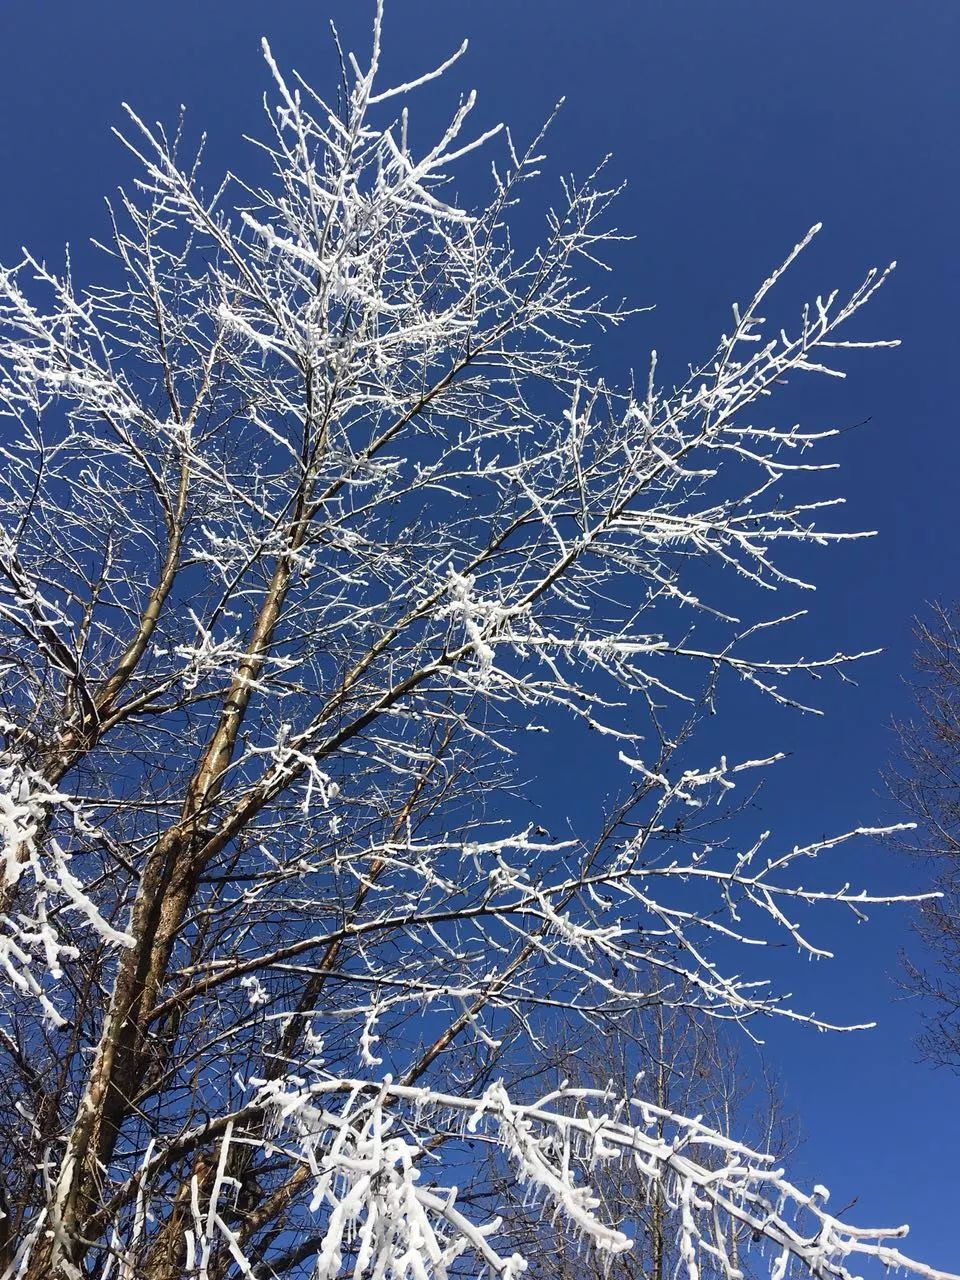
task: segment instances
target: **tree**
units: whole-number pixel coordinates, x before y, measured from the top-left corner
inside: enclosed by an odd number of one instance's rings
[[[495,1224],[458,1207],[455,1185],[469,1176],[470,1134],[498,1143],[520,1180],[566,1230],[603,1254],[626,1250],[627,1234],[604,1220],[589,1182],[594,1168],[628,1164],[673,1221],[677,1250],[691,1279],[702,1261],[732,1276],[731,1238],[743,1227],[767,1248],[778,1279],[793,1259],[824,1278],[865,1257],[907,1266],[891,1232],[847,1227],[760,1154],[692,1117],[573,1085],[540,1097],[504,1087],[511,1059],[568,1020],[614,1021],[644,1002],[737,1022],[777,1015],[824,1026],[739,971],[736,945],[771,929],[817,956],[798,919],[805,907],[836,905],[860,913],[879,897],[803,889],[793,871],[860,832],[781,851],[691,838],[688,820],[768,761],[695,760],[695,728],[731,682],[798,706],[789,678],[841,672],[854,654],[795,660],[758,649],[778,618],[742,623],[706,596],[724,568],[763,588],[794,584],[776,549],[856,536],[815,525],[829,501],[784,492],[821,466],[809,452],[832,432],[774,425],[769,395],[791,375],[825,372],[838,347],[886,345],[838,336],[886,278],[874,270],[848,295],[817,298],[790,332],[761,318],[776,284],[813,232],[735,316],[719,347],[676,388],[615,389],[593,372],[596,334],[629,314],[595,296],[584,279],[614,239],[601,177],[565,184],[541,244],[524,251],[510,234],[514,208],[536,175],[542,138],[520,152],[504,133],[488,202],[460,207],[453,176],[492,136],[466,137],[471,96],[433,142],[415,150],[404,99],[450,64],[401,86],[380,87],[380,10],[368,66],[346,57],[337,105],[278,69],[265,45],[276,101],[250,176],[207,185],[183,138],[130,116],[126,145],[142,168],[112,210],[102,285],[83,287],[30,254],[0,275],[0,398],[6,422],[2,479],[3,842],[3,1268],[11,1278],[439,1277],[463,1267],[516,1278],[524,1262]],[[562,837],[533,823],[516,766],[563,722],[589,730],[623,767],[624,799]]]
[[[717,1021],[663,1004],[654,1004],[626,1018],[614,1031],[599,1035],[596,1028],[584,1029],[576,1040],[568,1038],[547,1044],[530,1065],[541,1090],[572,1086],[606,1092],[613,1106],[621,1098],[639,1093],[656,1108],[658,1137],[667,1137],[666,1117],[673,1112],[698,1115],[719,1134],[738,1134],[756,1149],[773,1154],[779,1162],[791,1155],[797,1145],[796,1126],[784,1110],[777,1082],[770,1078],[761,1059],[748,1058]],[[592,1185],[605,1219],[631,1234],[634,1247],[611,1258],[585,1252],[556,1231],[553,1221],[531,1214],[523,1190],[499,1160],[499,1177],[485,1169],[478,1180],[481,1194],[492,1200],[529,1263],[530,1280],[608,1280],[664,1280],[684,1271],[677,1249],[678,1237],[659,1185],[649,1185],[637,1169],[607,1166],[596,1171]],[[732,1265],[747,1276],[769,1273],[765,1260],[751,1253],[752,1232],[735,1221],[729,1227],[728,1251]],[[707,1256],[702,1259],[701,1276],[723,1276]],[[656,990],[655,980],[643,990]]]
[[[908,987],[924,998],[929,1014],[920,1044],[932,1061],[960,1070],[960,834],[960,614],[937,604],[929,621],[918,622],[915,629],[916,645],[915,719],[896,724],[900,746],[900,765],[891,777],[891,791],[917,827],[900,841],[907,849],[938,866],[937,888],[941,896],[924,903],[918,929],[935,963],[930,969],[908,960]]]

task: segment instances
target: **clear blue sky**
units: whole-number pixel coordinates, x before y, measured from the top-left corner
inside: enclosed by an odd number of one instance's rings
[[[861,669],[859,687],[823,686],[823,720],[748,705],[729,730],[751,755],[782,748],[794,753],[765,794],[756,825],[774,827],[786,843],[885,816],[878,774],[892,747],[887,722],[906,709],[911,617],[933,596],[960,597],[956,548],[958,449],[953,395],[960,268],[960,156],[956,139],[960,108],[960,5],[954,0],[591,0],[393,0],[388,9],[386,63],[400,74],[426,69],[468,35],[472,46],[461,75],[481,93],[481,123],[503,118],[524,138],[562,94],[568,101],[551,139],[553,171],[587,167],[611,150],[614,174],[628,180],[617,221],[639,237],[618,256],[619,288],[637,302],[658,304],[608,347],[604,364],[642,366],[653,345],[671,368],[705,353],[730,311],[814,221],[826,228],[795,283],[802,290],[852,283],[867,265],[899,258],[898,274],[862,325],[870,333],[903,338],[899,351],[864,355],[845,384],[821,384],[802,401],[813,422],[872,423],[843,437],[839,451],[848,526],[879,528],[882,537],[821,559],[811,624],[794,641],[800,650],[886,646],[885,655]],[[185,102],[194,128],[207,128],[217,163],[242,164],[240,133],[259,129],[258,97],[266,85],[257,38],[268,33],[279,60],[321,83],[334,74],[325,20],[334,17],[351,47],[365,48],[367,0],[219,0],[146,4],[117,0],[4,0],[0,7],[0,259],[14,259],[22,242],[54,260],[68,238],[81,279],[92,261],[83,242],[103,229],[101,195],[130,177],[130,165],[109,133],[125,98],[146,118],[170,121]],[[768,1044],[807,1132],[800,1173],[826,1181],[839,1205],[858,1194],[860,1219],[913,1222],[912,1252],[942,1266],[960,1267],[956,1230],[960,1081],[915,1063],[916,1012],[893,988],[897,949],[910,940],[903,916],[892,912],[836,935],[837,961],[810,967],[795,960],[781,975],[801,1000],[838,1019],[878,1018],[881,1029],[855,1037],[773,1033]],[[920,872],[877,848],[864,848],[844,866],[844,876],[894,890],[917,884]]]

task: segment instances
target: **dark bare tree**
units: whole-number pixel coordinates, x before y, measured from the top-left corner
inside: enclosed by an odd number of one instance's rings
[[[789,1159],[798,1145],[797,1121],[785,1108],[782,1088],[754,1047],[747,1050],[715,1021],[664,1001],[649,1004],[611,1025],[586,1028],[574,1039],[568,1027],[531,1062],[530,1075],[539,1088],[584,1087],[607,1093],[612,1105],[620,1098],[641,1095],[659,1108],[658,1134],[665,1139],[669,1132],[664,1118],[672,1113],[698,1114],[719,1133],[738,1134],[756,1150],[770,1153],[779,1163]],[[608,1259],[583,1247],[551,1213],[551,1205],[532,1204],[499,1159],[499,1172],[483,1180],[484,1197],[494,1203],[528,1259],[530,1280],[666,1280],[683,1271],[678,1234],[661,1190],[628,1166],[600,1168],[593,1183],[607,1221],[617,1224],[634,1238],[634,1248]],[[768,1268],[754,1250],[753,1230],[733,1221],[729,1226],[728,1256],[732,1265],[746,1276],[766,1274]],[[724,1277],[724,1269],[709,1257],[702,1258],[701,1276]],[[644,989],[645,996],[656,990],[655,980]],[[723,1155],[718,1152],[717,1167],[722,1169]]]
[[[928,957],[907,959],[908,987],[924,999],[925,1028],[919,1041],[926,1055],[934,1062],[960,1071],[960,610],[935,604],[929,616],[916,624],[915,715],[896,724],[900,747],[900,761],[889,777],[892,792],[917,829],[899,836],[898,843],[922,859],[932,874],[941,897],[924,903],[918,926]]]

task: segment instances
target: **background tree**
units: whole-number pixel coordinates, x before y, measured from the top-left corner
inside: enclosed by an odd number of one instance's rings
[[[902,845],[925,859],[932,859],[940,898],[924,903],[918,929],[933,962],[929,965],[908,959],[908,985],[925,1000],[928,1016],[920,1044],[933,1061],[960,1070],[960,615],[957,610],[935,605],[928,620],[916,623],[916,717],[897,724],[901,759],[891,778],[892,791],[909,817],[916,822],[916,831],[899,839]]]
[[[628,314],[591,293],[588,277],[615,235],[604,220],[614,192],[592,180],[565,183],[539,246],[516,243],[508,224],[540,165],[541,138],[522,151],[504,133],[486,200],[457,198],[453,175],[490,138],[465,135],[472,96],[431,142],[418,142],[403,99],[446,67],[401,86],[380,85],[380,10],[368,64],[344,54],[339,94],[330,102],[268,60],[276,99],[248,175],[209,184],[183,138],[131,116],[126,144],[142,167],[112,211],[102,285],[85,287],[31,255],[0,273],[0,403],[5,419],[0,572],[3,886],[0,967],[8,987],[3,1030],[3,1275],[38,1280],[259,1276],[441,1277],[460,1265],[515,1278],[525,1266],[513,1240],[457,1202],[475,1134],[502,1147],[518,1180],[584,1245],[614,1255],[631,1244],[590,1188],[599,1168],[628,1165],[674,1224],[676,1253],[692,1280],[704,1265],[734,1276],[742,1230],[763,1245],[778,1280],[793,1259],[817,1276],[844,1276],[864,1257],[912,1267],[889,1232],[847,1226],[768,1157],[691,1116],[587,1086],[508,1091],[509,1067],[567,1021],[618,1019],[644,1003],[742,1023],[775,1015],[827,1027],[742,971],[742,948],[775,936],[822,956],[799,919],[808,907],[865,910],[869,893],[805,887],[798,870],[861,831],[774,852],[765,833],[746,844],[685,839],[688,821],[770,760],[697,759],[695,728],[732,682],[798,707],[791,680],[841,672],[853,654],[794,659],[760,646],[787,619],[760,612],[742,622],[722,600],[726,572],[766,590],[800,583],[781,547],[856,537],[820,526],[830,500],[790,492],[821,466],[810,453],[830,433],[777,425],[770,395],[793,375],[830,372],[839,347],[886,345],[840,335],[886,277],[874,270],[848,294],[817,297],[792,328],[764,318],[782,267],[735,314],[718,347],[675,388],[661,388],[653,360],[642,388],[614,389],[595,373],[594,335]],[[552,833],[535,821],[522,791],[524,761],[544,763],[543,732],[570,721],[622,764],[622,799],[579,830]]]
[[[783,1160],[792,1156],[798,1143],[796,1121],[787,1113],[778,1084],[769,1075],[759,1054],[747,1054],[716,1022],[662,1001],[639,1008],[615,1028],[588,1027],[574,1041],[569,1033],[546,1045],[529,1067],[541,1090],[573,1085],[607,1092],[611,1103],[639,1093],[659,1110],[659,1134],[666,1138],[668,1114],[698,1115],[720,1134],[737,1134],[755,1148]],[[550,1217],[535,1214],[508,1169],[482,1179],[478,1203],[493,1202],[529,1263],[528,1276],[569,1280],[661,1280],[683,1271],[683,1260],[678,1254],[678,1234],[659,1185],[651,1185],[630,1166],[599,1169],[593,1184],[602,1206],[603,1218],[632,1235],[634,1248],[609,1258],[586,1252],[557,1229]],[[729,1255],[732,1265],[746,1275],[767,1274],[768,1266],[753,1248],[753,1232],[737,1222],[730,1223]],[[701,1274],[723,1276],[723,1270],[706,1257]],[[656,991],[655,979],[644,992]]]

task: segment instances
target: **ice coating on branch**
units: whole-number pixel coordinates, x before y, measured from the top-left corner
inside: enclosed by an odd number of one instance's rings
[[[32,849],[40,827],[44,821],[49,804],[56,799],[56,794],[43,786],[42,781],[18,764],[15,759],[0,759],[0,838],[2,845],[3,883],[8,886],[17,884],[26,864],[22,854],[23,849]]]
[[[498,1222],[475,1223],[456,1209],[456,1188],[423,1187],[418,1150],[392,1131],[399,1125],[431,1118],[440,1125],[493,1136],[507,1149],[520,1181],[561,1231],[569,1232],[607,1256],[631,1248],[629,1236],[602,1220],[588,1177],[600,1166],[632,1161],[651,1187],[658,1187],[679,1219],[680,1271],[685,1280],[699,1280],[702,1265],[732,1278],[740,1274],[728,1227],[730,1221],[772,1242],[771,1279],[785,1276],[792,1262],[804,1266],[817,1280],[850,1280],[852,1267],[869,1260],[932,1277],[939,1274],[909,1260],[894,1244],[907,1231],[864,1229],[843,1223],[825,1210],[826,1192],[819,1184],[808,1195],[791,1183],[770,1155],[755,1151],[695,1119],[675,1115],[640,1099],[617,1098],[604,1091],[564,1086],[534,1103],[516,1103],[498,1082],[477,1099],[396,1084],[388,1077],[381,1081],[327,1079],[303,1089],[268,1087],[257,1100],[272,1115],[278,1142],[286,1132],[294,1136],[310,1164],[314,1209],[329,1204],[331,1213],[318,1273],[331,1280],[339,1273],[345,1239],[351,1231],[361,1241],[360,1257],[396,1280],[445,1280],[450,1263],[466,1249],[477,1255],[495,1276],[517,1277],[528,1264],[522,1256],[502,1257],[493,1249]]]
[[[448,584],[449,602],[440,612],[440,616],[448,616],[461,624],[467,643],[472,650],[477,664],[477,682],[482,687],[491,680],[496,650],[487,638],[496,634],[496,630],[505,617],[504,612],[494,603],[477,598],[475,587],[475,579],[471,576],[458,574],[452,568],[448,570]]]
[[[115,928],[104,918],[70,868],[68,856],[57,841],[44,834],[54,808],[70,799],[49,785],[42,775],[7,753],[0,757],[0,863],[3,867],[2,888],[9,895],[16,894],[17,910],[0,917],[0,972],[18,993],[37,998],[48,1022],[61,1026],[63,1019],[44,987],[46,977],[55,982],[62,978],[64,964],[78,957],[78,948],[63,940],[55,917],[64,903],[108,945],[132,947],[131,935]]]
[[[297,1130],[311,1170],[311,1212],[324,1210],[328,1225],[316,1258],[316,1275],[323,1280],[335,1280],[346,1261],[354,1275],[374,1274],[388,1280],[446,1280],[453,1262],[466,1250],[472,1250],[501,1280],[516,1280],[527,1267],[520,1255],[501,1257],[488,1241],[497,1224],[477,1226],[456,1208],[456,1187],[437,1189],[422,1185],[421,1150],[398,1132],[397,1120],[382,1106],[382,1099],[349,1101],[339,1117],[286,1097],[273,1104],[281,1109],[283,1127]]]

